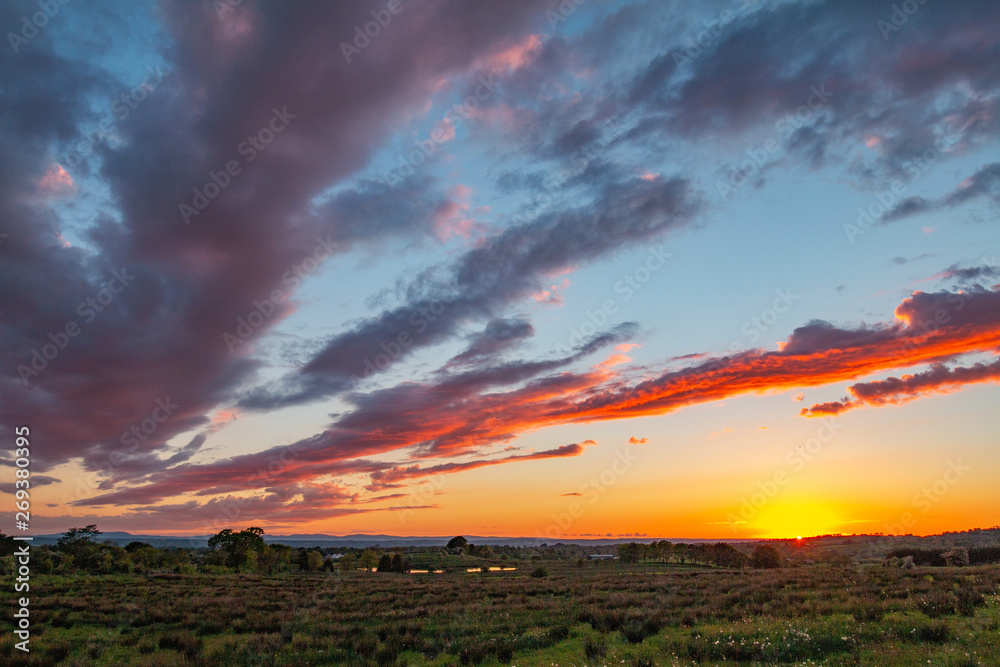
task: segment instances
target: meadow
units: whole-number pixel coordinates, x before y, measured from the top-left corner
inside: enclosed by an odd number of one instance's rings
[[[275,575],[158,573],[95,575],[40,575],[32,579],[32,653],[26,658],[17,654],[8,613],[1,622],[0,655],[13,657],[11,664],[52,665],[547,665],[726,665],[730,664],[1000,666],[1000,567],[909,567],[820,563],[768,569],[729,569],[677,564],[534,560],[508,571],[468,572],[459,567],[440,574],[349,571],[295,572]],[[4,584],[0,598],[5,609],[13,609],[13,588]]]

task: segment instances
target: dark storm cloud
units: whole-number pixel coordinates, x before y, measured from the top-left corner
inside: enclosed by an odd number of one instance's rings
[[[393,26],[393,38],[379,39],[349,65],[336,45],[338,35],[350,40],[354,26],[370,18],[364,5],[345,4],[308,6],[246,2],[220,16],[211,3],[163,2],[159,9],[169,40],[157,45],[167,59],[163,81],[147,102],[115,125],[116,143],[96,142],[101,178],[110,186],[111,204],[83,233],[96,248],[65,248],[50,196],[41,185],[56,166],[53,159],[79,140],[81,123],[91,117],[86,96],[119,87],[106,72],[59,57],[43,35],[16,57],[2,62],[0,204],[6,237],[0,257],[3,363],[1,423],[29,420],[57,447],[37,453],[36,470],[81,455],[90,469],[105,469],[110,455],[121,449],[121,432],[147,417],[158,399],[171,395],[182,406],[134,451],[145,464],[175,465],[178,455],[151,458],[172,435],[207,424],[206,413],[252,376],[259,363],[240,350],[231,354],[221,337],[278,287],[288,289],[282,278],[329,237],[338,253],[355,244],[426,235],[433,213],[445,203],[427,181],[416,181],[391,194],[366,181],[341,191],[315,209],[310,201],[362,168],[404,112],[423,99],[428,82],[463,70],[481,54],[505,45],[543,12],[538,3],[516,2],[494,7],[445,2],[413,9]],[[75,319],[83,330],[25,386],[16,370]],[[103,287],[117,269],[135,277],[91,322],[81,322],[76,307]],[[243,169],[186,225],[179,206],[194,204],[197,194],[234,159]],[[279,126],[272,142],[248,160],[247,137]],[[32,3],[4,7],[4,25],[16,23]],[[292,309],[286,302],[254,333],[259,337]],[[61,179],[86,177],[85,171],[71,171]]]

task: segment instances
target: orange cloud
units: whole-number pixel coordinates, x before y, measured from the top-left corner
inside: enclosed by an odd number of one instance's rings
[[[880,326],[845,329],[817,321],[794,330],[781,351],[754,350],[651,376],[648,368],[628,370],[644,376],[633,380],[623,371],[598,366],[581,373],[565,371],[539,376],[559,366],[550,362],[531,362],[467,371],[432,384],[410,383],[351,397],[356,409],[335,421],[327,431],[294,444],[203,465],[185,464],[149,475],[147,485],[119,490],[78,504],[134,504],[194,491],[206,495],[299,483],[324,475],[368,474],[381,485],[428,474],[442,474],[525,459],[577,455],[583,445],[570,445],[548,452],[489,460],[407,468],[363,458],[406,450],[411,460],[467,455],[544,427],[668,413],[684,407],[748,393],[762,393],[835,383],[893,369],[940,362],[965,354],[1000,349],[1000,291],[979,290],[966,293],[915,293],[896,308],[897,320]],[[519,384],[518,388],[501,392],[497,386]]]
[[[960,389],[967,384],[987,382],[1000,382],[1000,359],[990,364],[977,363],[970,367],[958,367],[950,369],[941,364],[936,364],[929,370],[911,375],[904,375],[900,378],[892,377],[883,380],[856,384],[848,388],[848,392],[854,396],[853,400],[847,397],[837,401],[818,404],[811,407],[802,409],[800,414],[810,417],[835,415],[857,407],[870,406],[900,405],[921,397],[937,393],[949,393]]]

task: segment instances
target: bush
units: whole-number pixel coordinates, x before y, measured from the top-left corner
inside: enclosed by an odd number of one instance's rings
[[[533,570],[530,576],[534,578],[543,578],[548,576],[548,570],[543,566],[539,566]]]
[[[606,643],[589,636],[584,639],[584,651],[586,658],[590,661],[594,661],[605,656],[607,651],[607,647]]]
[[[647,637],[655,635],[660,630],[661,626],[657,621],[651,618],[641,619],[643,620],[634,619],[627,622],[620,628],[621,635],[630,643],[636,644],[641,642]]]
[[[954,597],[948,593],[940,590],[935,590],[926,597],[921,597],[917,603],[917,608],[931,618],[937,618],[941,616],[955,613],[956,601]]]
[[[936,621],[919,627],[917,633],[918,638],[922,641],[936,643],[943,643],[948,641],[951,635],[951,630],[947,623],[943,621]]]
[[[975,608],[985,605],[985,600],[983,595],[974,589],[968,584],[960,586],[957,586],[954,592],[956,603],[956,609],[960,615],[970,617],[975,614]]]

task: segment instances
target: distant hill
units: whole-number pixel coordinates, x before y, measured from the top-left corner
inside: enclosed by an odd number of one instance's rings
[[[955,543],[971,546],[996,544],[1000,539],[1000,527],[924,536],[848,535],[825,535],[805,538],[804,542],[820,547],[852,546],[859,547],[866,545],[883,549],[887,544],[942,546]],[[352,534],[343,536],[323,534],[292,534],[288,535],[265,535],[266,542],[285,544],[296,547],[437,547],[444,547],[453,536],[399,536],[380,534]],[[621,538],[563,539],[465,535],[469,543],[483,545],[524,547],[559,544],[597,547],[634,542],[647,544],[654,541],[666,540],[675,543],[749,543],[767,541],[762,539],[701,539],[665,537],[627,537]],[[192,536],[150,535],[111,531],[102,533],[100,540],[124,546],[133,541],[146,542],[156,547],[204,548],[210,535]],[[62,533],[34,536],[34,544],[55,544]]]
[[[381,534],[354,534],[341,536],[324,534],[294,534],[290,535],[265,535],[265,540],[270,543],[279,543],[298,547],[309,546],[332,547],[409,546],[413,547],[444,546],[454,536],[428,537],[397,536]],[[675,538],[634,538],[557,539],[522,537],[507,537],[464,535],[470,543],[498,546],[517,546],[521,547],[560,543],[584,546],[600,546],[633,542],[647,543],[664,539],[674,542],[695,543],[712,543],[720,541],[735,542],[752,542],[757,540],[730,540]],[[100,540],[123,546],[134,541],[146,542],[156,547],[174,547],[197,548],[206,547],[209,535],[191,536],[151,535],[109,531],[101,534]],[[35,536],[34,544],[55,544],[62,533]]]

